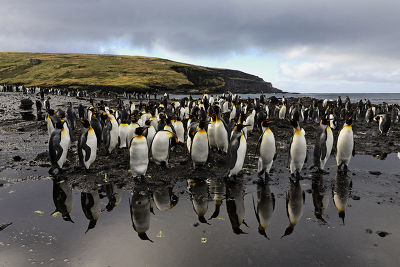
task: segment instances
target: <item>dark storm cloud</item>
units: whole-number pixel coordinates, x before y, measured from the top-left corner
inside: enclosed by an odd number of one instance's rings
[[[52,0],[1,0],[2,6],[0,13],[0,51],[53,51],[98,52],[100,44],[105,44],[116,39],[127,41],[134,48],[151,49],[158,46],[171,51],[193,56],[210,57],[227,53],[244,51],[250,48],[254,48],[269,52],[283,51],[303,46],[321,51],[333,51],[383,57],[399,57],[400,32],[396,29],[400,23],[398,12],[400,8],[400,1],[324,1],[211,1],[165,0],[161,1],[99,0],[72,0],[68,1]]]

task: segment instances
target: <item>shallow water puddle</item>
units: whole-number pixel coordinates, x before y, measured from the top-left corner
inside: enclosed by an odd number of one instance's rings
[[[321,177],[306,177],[298,183],[291,183],[287,174],[274,173],[269,184],[260,184],[254,175],[227,181],[213,177],[207,177],[203,180],[180,181],[175,184],[148,185],[135,183],[121,185],[116,181],[101,183],[90,181],[90,176],[76,184],[66,179],[56,181],[51,179],[10,183],[15,176],[4,181],[5,185],[0,188],[0,225],[13,223],[0,232],[0,265],[11,266],[41,265],[64,266],[89,266],[184,266],[225,265],[238,266],[249,265],[262,266],[266,264],[281,265],[350,265],[354,266],[371,265],[396,265],[399,261],[398,248],[400,244],[398,222],[400,218],[398,193],[400,189],[399,160],[396,154],[390,154],[383,160],[368,156],[357,156],[351,161],[349,175],[336,174],[336,167],[331,167],[328,174]],[[260,217],[272,214],[265,230],[265,235],[261,235],[255,209]],[[286,211],[287,195],[291,206],[290,220]],[[138,232],[145,232],[149,240],[140,240]],[[332,157],[327,166],[335,165]],[[372,175],[369,171],[381,173]],[[58,212],[54,213],[57,204]]]

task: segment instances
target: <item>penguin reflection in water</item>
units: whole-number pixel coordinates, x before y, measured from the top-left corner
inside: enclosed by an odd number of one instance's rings
[[[338,170],[332,184],[333,185],[332,189],[333,199],[335,205],[338,211],[338,214],[344,224],[345,215],[348,199],[351,193],[352,186],[352,182],[345,172],[341,172]]]
[[[299,180],[294,181],[290,178],[290,183],[288,192],[286,196],[286,206],[287,214],[289,221],[289,225],[286,229],[282,237],[289,235],[293,232],[294,228],[300,220],[303,214],[305,198],[305,193],[302,189]]]
[[[96,225],[100,215],[101,210],[100,205],[100,197],[98,191],[93,191],[88,193],[86,192],[82,192],[81,195],[81,206],[86,218],[89,220],[89,224],[87,229],[85,233],[86,233],[91,229],[93,229]]]
[[[215,205],[215,209],[209,220],[218,217],[220,212],[220,208],[222,204],[222,202],[225,197],[226,192],[225,187],[225,183],[223,179],[221,178],[214,177],[212,178],[207,179],[207,182],[209,187],[209,191],[211,196],[214,201]]]
[[[239,179],[234,180],[236,181],[230,181],[226,180],[226,203],[228,215],[231,223],[232,229],[235,234],[246,234],[240,227],[243,223],[246,227],[247,225],[244,219],[245,213],[244,198],[244,194],[245,196],[243,181]]]
[[[327,208],[329,204],[329,195],[328,186],[324,180],[322,175],[320,174],[315,174],[312,179],[312,194],[314,209],[314,214],[316,218],[321,222],[319,223],[325,224],[327,223],[323,217]]]
[[[146,189],[142,190],[139,188],[135,188],[131,194],[131,198],[129,199],[131,220],[133,228],[138,234],[139,238],[143,240],[147,240],[153,242],[146,234],[150,227],[150,214],[151,210],[150,192]]]
[[[259,179],[257,186],[257,208],[253,196],[253,206],[256,217],[259,224],[258,228],[258,232],[265,237],[269,239],[266,233],[266,228],[270,225],[272,217],[275,207],[275,196],[271,191],[269,185],[263,179]]]
[[[193,208],[198,217],[199,221],[202,223],[206,223],[207,225],[207,219],[206,221],[205,214],[207,213],[208,207],[208,203],[210,198],[208,190],[208,186],[204,179],[188,179],[187,182],[187,187],[190,193],[193,206]]]
[[[173,185],[171,185],[165,186],[164,185],[157,187],[153,192],[153,199],[154,203],[158,210],[162,211],[166,211],[171,209],[176,206],[179,200],[179,196],[175,193],[173,191]]]
[[[95,161],[96,157],[97,149],[97,138],[95,133],[88,120],[84,120],[80,122],[82,122],[84,129],[82,134],[78,142],[78,153],[80,164],[86,168],[87,170],[89,169],[91,164]]]
[[[72,189],[69,185],[66,180],[53,179],[53,200],[55,207],[55,211],[51,214],[54,215],[58,213],[58,212],[61,213],[63,220],[68,221],[74,223],[70,216],[70,214],[72,211],[73,204],[72,195]]]

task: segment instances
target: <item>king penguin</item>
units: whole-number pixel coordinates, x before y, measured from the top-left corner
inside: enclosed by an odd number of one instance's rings
[[[193,163],[193,167],[196,168],[196,166],[203,165],[205,164],[208,158],[209,150],[209,146],[207,133],[205,129],[205,120],[204,122],[203,120],[199,122],[198,129],[195,135],[191,144],[190,155],[191,153],[191,158]]]
[[[97,152],[97,138],[95,133],[88,120],[87,120],[82,121],[82,122],[84,129],[82,134],[78,142],[78,154],[80,163],[83,167],[84,165],[86,169],[89,169],[91,164],[95,161]]]
[[[229,145],[228,133],[227,126],[225,122],[221,117],[219,113],[216,118],[215,124],[215,128],[214,132],[215,140],[218,150],[222,151],[226,153],[227,153]]]
[[[145,175],[147,170],[149,161],[148,152],[148,146],[146,138],[143,135],[145,128],[141,127],[139,127],[135,129],[135,131],[136,137],[133,138],[130,145],[130,168],[132,172],[133,177],[141,176]]]
[[[237,124],[234,128],[231,135],[228,151],[228,156],[229,170],[228,177],[235,176],[242,170],[243,165],[247,149],[247,141],[244,134],[242,130],[244,126],[241,124]]]
[[[268,177],[270,169],[271,169],[273,162],[276,158],[276,147],[274,135],[272,131],[270,130],[269,126],[270,122],[264,120],[261,124],[263,131],[263,133],[259,139],[257,146],[259,148],[258,169],[258,175],[260,176],[264,174],[265,172],[265,177]]]
[[[68,132],[64,129],[63,125],[66,121],[60,121],[55,124],[55,128],[51,135],[49,142],[49,156],[52,166],[48,173],[55,175],[59,173],[62,169],[63,165],[66,160],[69,147],[71,143],[70,136]]]
[[[320,121],[320,126],[319,131],[317,135],[314,151],[314,166],[317,167],[321,173],[324,169],[325,165],[329,158],[332,150],[333,144],[333,134],[331,129],[329,125],[329,121],[325,118]]]
[[[339,134],[337,142],[337,153],[336,157],[337,165],[339,169],[340,170],[344,164],[344,170],[347,171],[348,165],[350,161],[351,157],[355,155],[355,150],[353,133],[352,126],[352,118],[351,116],[346,119],[346,120],[344,125]]]
[[[387,114],[381,114],[374,117],[376,118],[374,119],[379,121],[379,131],[381,135],[386,136],[388,133],[390,129],[391,125],[391,119],[389,115]]]
[[[170,149],[170,147],[176,144],[177,143],[177,139],[175,135],[169,131],[163,130],[157,132],[153,139],[153,141],[151,147],[151,151],[152,157],[154,161],[157,165],[160,165],[167,166],[168,164]]]
[[[290,170],[291,176],[293,179],[295,175],[297,180],[301,177],[300,174],[303,166],[307,159],[307,148],[305,135],[304,131],[300,126],[298,120],[291,120],[291,124],[293,128],[294,133],[290,144],[289,150],[290,166]]]

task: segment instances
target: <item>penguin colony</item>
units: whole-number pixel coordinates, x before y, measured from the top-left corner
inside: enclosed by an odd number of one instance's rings
[[[351,109],[350,99],[346,98],[344,105],[339,97],[336,103],[329,104],[328,100],[322,101],[322,110],[316,101],[306,108],[300,101],[289,106],[285,97],[281,101],[266,98],[261,94],[260,98],[244,100],[234,94],[225,94],[219,97],[204,95],[198,99],[188,98],[170,102],[166,96],[158,103],[140,104],[136,105],[131,101],[127,107],[121,102],[114,110],[102,101],[96,104],[92,101],[87,107],[80,104],[77,117],[70,102],[67,112],[52,110],[48,99],[46,121],[50,138],[49,149],[51,168],[49,172],[55,176],[53,192],[56,211],[61,213],[64,220],[71,221],[71,189],[57,181],[57,175],[61,172],[72,142],[72,131],[76,131],[76,123],[79,118],[83,129],[78,140],[78,155],[80,166],[88,171],[95,162],[98,150],[102,149],[111,158],[116,151],[125,149],[129,151],[129,166],[133,177],[145,177],[150,161],[167,169],[170,153],[177,143],[187,148],[194,169],[201,168],[206,164],[210,153],[219,153],[226,157],[227,177],[237,176],[242,170],[247,151],[247,139],[250,134],[258,135],[257,152],[258,174],[260,178],[257,185],[257,201],[253,200],[254,211],[259,224],[258,232],[267,238],[266,229],[270,223],[275,207],[275,198],[263,176],[267,178],[277,156],[276,139],[270,127],[273,118],[284,120],[292,127],[291,139],[288,143],[288,165],[291,176],[286,205],[289,224],[283,236],[291,234],[303,214],[305,194],[300,185],[301,172],[308,157],[306,133],[300,124],[304,122],[318,123],[312,167],[313,171],[318,174],[313,181],[313,199],[316,218],[324,223],[323,215],[327,205],[326,188],[323,183],[322,174],[326,173],[325,166],[334,148],[334,129],[340,127],[336,144],[336,161],[338,168],[333,184],[333,195],[334,203],[343,221],[351,184],[346,172],[351,159],[355,152],[352,124],[354,120],[364,120],[368,124],[374,121],[379,122],[379,131],[381,135],[388,135],[391,123],[398,123],[400,113],[398,105],[386,105],[372,106],[368,100],[359,102],[355,109]],[[201,223],[207,223],[205,216],[208,209],[207,196],[211,191],[215,205],[215,211],[208,220],[218,217],[222,200],[226,198],[226,205],[233,232],[237,234],[244,233],[239,226],[246,225],[244,218],[244,185],[238,180],[211,179],[207,181],[188,178],[187,183],[194,209]],[[150,197],[150,192],[134,191],[130,199],[131,218],[133,227],[141,239],[151,241],[146,234],[150,225],[151,199],[159,210],[168,210],[176,205],[178,198],[172,191],[172,187],[157,190]],[[82,208],[89,223],[88,230],[94,228],[100,215],[99,199],[99,191],[81,193]],[[111,210],[119,203],[122,189],[109,183],[110,188],[104,191],[110,193],[110,202],[106,209]]]
[[[76,130],[77,119],[82,123],[83,130],[79,139],[77,151],[80,165],[88,171],[95,161],[98,150],[102,149],[112,158],[113,151],[124,149],[129,150],[130,160],[130,170],[134,177],[144,177],[150,161],[167,169],[171,149],[177,144],[186,145],[194,170],[207,164],[210,153],[218,153],[226,156],[226,176],[231,177],[240,174],[247,154],[247,136],[253,134],[260,136],[257,146],[258,168],[258,175],[268,177],[277,155],[275,136],[270,127],[271,119],[276,118],[287,121],[293,129],[288,145],[288,165],[292,179],[300,179],[304,164],[308,158],[306,133],[300,124],[304,122],[314,122],[320,125],[316,134],[316,139],[314,152],[313,171],[324,172],[325,165],[332,152],[336,151],[336,161],[339,170],[347,171],[351,158],[355,154],[354,137],[352,126],[353,120],[360,120],[364,117],[367,124],[375,120],[379,123],[379,131],[381,135],[389,134],[391,124],[399,121],[399,106],[384,104],[374,107],[368,100],[360,101],[353,110],[349,98],[343,103],[340,97],[334,104],[325,99],[320,106],[315,99],[307,108],[300,100],[288,106],[287,99],[267,99],[262,93],[259,98],[245,100],[234,94],[228,93],[216,97],[205,94],[199,99],[187,98],[169,101],[166,95],[159,103],[149,101],[138,105],[131,101],[127,107],[121,100],[117,107],[110,107],[103,101],[95,104],[92,99],[87,107],[79,104],[77,117],[70,101],[66,112],[50,109],[50,99],[46,99],[47,125],[49,137],[49,154],[51,165],[50,174],[58,174],[62,169],[72,142],[72,132]],[[341,129],[335,139],[333,129]],[[336,138],[336,150],[333,149]]]

